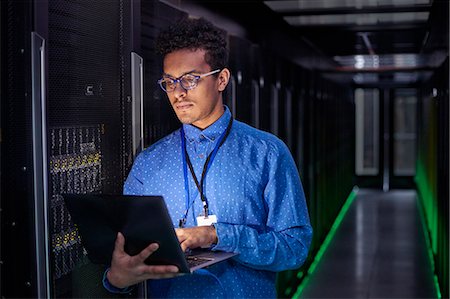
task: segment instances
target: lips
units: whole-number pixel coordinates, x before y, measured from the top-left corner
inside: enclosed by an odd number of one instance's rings
[[[192,103],[186,102],[183,102],[175,104],[176,109],[181,110],[186,110],[192,107],[193,105]]]

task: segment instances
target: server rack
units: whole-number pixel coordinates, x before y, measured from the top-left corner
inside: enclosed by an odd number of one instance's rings
[[[2,86],[7,97],[2,100],[2,130],[5,140],[2,144],[2,172],[11,175],[1,177],[2,238],[1,247],[1,295],[5,297],[109,297],[100,284],[105,265],[94,265],[89,262],[77,231],[63,203],[61,193],[121,193],[123,182],[142,143],[140,104],[142,100],[142,60],[134,50],[139,49],[135,23],[139,13],[136,1],[90,1],[86,0],[66,1],[49,0],[45,1],[2,1],[2,35],[8,40],[2,47],[2,66]]]
[[[38,266],[35,262],[36,251],[34,239],[30,237],[34,233],[33,229],[34,217],[33,166],[31,86],[31,30],[32,24],[29,4],[24,2],[1,1],[1,53],[1,82],[2,92],[1,111],[2,115],[1,120],[2,137],[1,148],[1,247],[1,262],[0,266],[1,280],[1,296],[30,297],[38,291],[37,283],[36,270]],[[15,286],[14,281],[20,281]],[[16,287],[17,293],[13,292]]]
[[[261,64],[261,47],[257,44],[252,43],[250,48],[251,66],[251,114],[251,124],[256,128],[261,128],[261,108],[263,95],[262,93],[262,89],[264,85],[264,79]]]
[[[296,161],[299,172],[303,182],[306,182],[306,173],[307,173],[305,161],[306,159],[305,140],[306,114],[305,116],[306,87],[305,89],[306,81],[306,70],[296,65],[295,69],[295,73],[292,79],[293,80],[292,84],[294,88],[293,115],[293,146],[292,151]],[[303,186],[307,194],[307,186]]]
[[[449,298],[449,228],[448,224],[449,214],[449,193],[448,189],[449,173],[448,165],[449,157],[449,64],[449,57],[446,61],[440,66],[429,80],[423,84],[419,101],[418,117],[419,121],[418,132],[417,160],[416,164],[417,170],[414,178],[419,198],[419,206],[423,212],[426,228],[426,233],[429,240],[434,262],[434,269],[440,288],[442,298]]]
[[[287,59],[284,59],[283,62],[282,76],[284,84],[282,91],[282,107],[280,119],[281,120],[280,125],[282,129],[283,134],[279,136],[281,136],[291,151],[292,154],[295,158],[295,144],[294,146],[295,133],[294,120],[296,117],[294,107],[298,104],[294,103],[299,99],[296,96],[296,85],[295,83],[297,75],[296,71],[296,66],[288,61]]]
[[[229,58],[230,70],[234,80],[236,90],[235,95],[236,100],[235,105],[235,117],[240,120],[249,124],[252,124],[252,67],[253,69],[251,51],[252,45],[250,41],[233,35],[229,35]]]
[[[158,140],[179,127],[180,123],[168,100],[167,96],[157,85],[157,80],[161,78],[162,72],[162,59],[155,51],[155,40],[157,35],[160,30],[168,26],[177,20],[187,16],[187,13],[159,1],[141,1],[141,35],[142,55],[144,59],[145,68],[144,75],[144,116],[145,121],[144,132],[145,139],[144,146],[149,146]]]

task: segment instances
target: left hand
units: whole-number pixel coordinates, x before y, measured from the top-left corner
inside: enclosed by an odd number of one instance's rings
[[[218,240],[216,230],[213,226],[197,226],[199,227],[182,228],[178,228],[175,230],[183,252],[187,249],[192,249],[200,247],[208,247],[213,244],[217,244]]]
[[[145,264],[145,260],[159,248],[158,244],[152,243],[135,256],[129,256],[124,250],[125,239],[122,233],[119,232],[115,242],[115,247],[112,256],[111,266],[107,274],[108,281],[115,287],[122,288],[133,285],[148,279],[152,279],[171,278],[177,276],[179,271],[177,267],[172,265],[149,265]]]

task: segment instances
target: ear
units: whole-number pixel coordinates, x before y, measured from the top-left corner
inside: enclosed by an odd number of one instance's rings
[[[222,69],[218,76],[218,90],[221,92],[225,90],[230,78],[230,74],[231,76],[229,69],[225,68],[223,69]]]

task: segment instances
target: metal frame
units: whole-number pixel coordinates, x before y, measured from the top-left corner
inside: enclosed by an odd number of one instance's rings
[[[139,152],[143,150],[144,144],[144,134],[143,97],[144,63],[143,58],[134,52],[131,52],[131,82],[132,104],[132,132],[133,154],[135,158]]]
[[[33,144],[34,193],[35,233],[36,267],[37,265],[37,294],[39,298],[50,298],[50,291],[49,246],[48,242],[49,238],[48,215],[48,173],[47,144],[46,87],[46,40],[35,32],[31,32],[31,43],[32,51],[31,55],[32,63],[32,120]]]

